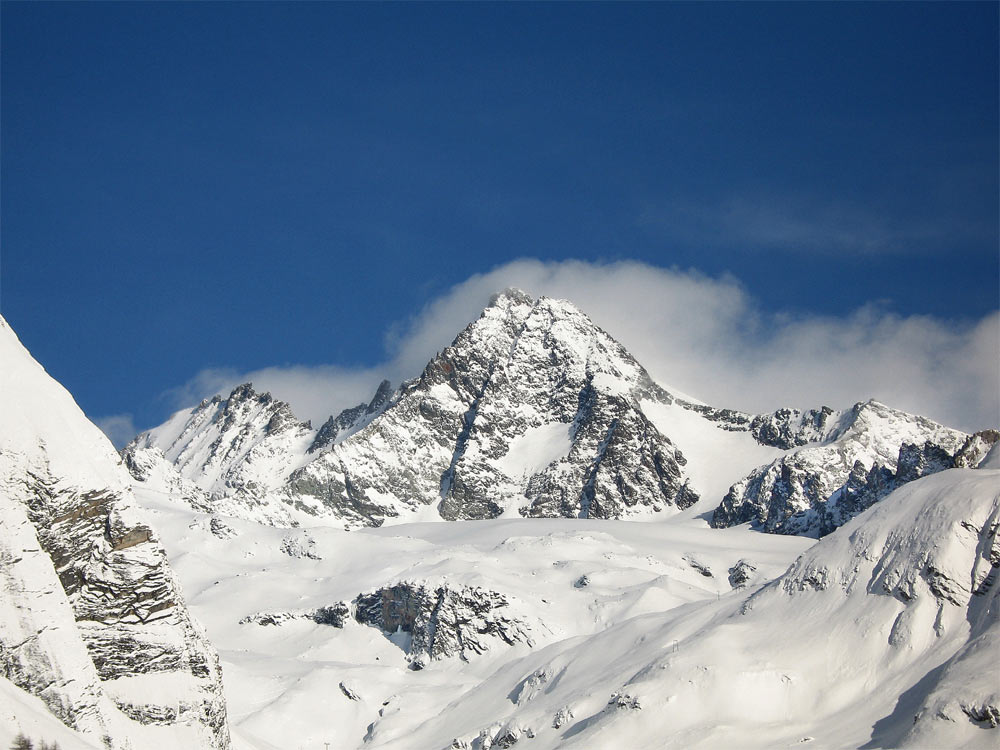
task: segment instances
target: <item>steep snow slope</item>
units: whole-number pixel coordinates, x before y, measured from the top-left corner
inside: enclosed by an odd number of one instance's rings
[[[693,487],[703,500],[702,505],[711,511],[726,494],[731,486],[761,465],[768,464],[784,455],[788,451],[780,447],[758,443],[748,432],[722,429],[719,422],[708,420],[700,413],[689,408],[682,402],[665,403],[661,401],[643,400],[640,405],[644,412],[663,434],[669,435],[683,450],[688,462],[686,466]]]
[[[931,674],[910,702],[923,698],[914,718],[914,723],[903,736],[902,743],[913,747],[976,746],[981,740],[980,728],[1000,726],[1000,682],[995,669],[997,656],[1000,652],[1000,586],[997,581],[1000,564],[1000,549],[994,536],[991,547],[982,551],[981,557],[989,557],[991,569],[983,565],[974,577],[974,591],[981,599],[971,601],[969,609],[970,636],[967,643],[938,670]],[[1000,470],[1000,446],[995,445],[979,467]],[[994,532],[997,521],[994,517]]]
[[[292,524],[296,517],[293,509],[280,503],[264,503],[260,499],[281,489],[291,471],[307,461],[307,451],[316,436],[309,425],[296,420],[287,404],[273,399],[269,394],[258,394],[247,384],[237,388],[225,399],[218,397],[205,401],[189,412],[178,412],[161,426],[140,436],[125,454],[132,475],[168,486],[195,506],[224,512],[249,514],[264,522],[280,525]],[[176,467],[177,475],[170,471],[170,464]]]
[[[93,733],[88,736],[69,728],[55,717],[42,700],[16,686],[7,679],[0,677],[0,747],[9,748],[20,733],[32,740],[36,749],[42,741],[50,745],[57,744],[60,750],[107,750]]]
[[[743,528],[712,530],[682,515],[657,524],[558,519],[407,524],[348,533],[332,528],[278,529],[189,510],[146,488],[140,498],[153,510],[192,603],[221,650],[237,747],[253,749],[318,746],[370,748],[456,747],[480,750],[520,743],[537,748],[771,748],[814,742],[817,747],[995,747],[998,687],[992,667],[998,629],[1000,469],[952,469],[907,484],[812,547],[809,539],[756,533]],[[435,600],[442,610],[432,618],[426,606]],[[469,635],[470,648],[453,646]],[[741,570],[751,579],[740,587]]]
[[[0,412],[3,416],[0,449],[0,654],[4,675],[18,687],[38,696],[58,719],[98,741],[107,734],[112,747],[200,746],[226,748],[229,742],[216,656],[184,606],[164,552],[132,498],[131,479],[107,439],[84,416],[72,399],[27,353],[4,320],[0,319]]]

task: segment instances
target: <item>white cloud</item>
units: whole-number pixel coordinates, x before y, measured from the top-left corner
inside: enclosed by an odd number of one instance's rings
[[[292,403],[297,414],[316,423],[337,410],[369,399],[382,376],[397,382],[418,375],[428,360],[479,314],[494,292],[513,285],[533,294],[570,299],[626,346],[659,382],[712,404],[754,411],[772,410],[781,406],[813,407],[825,404],[839,409],[871,397],[967,431],[1000,424],[1000,312],[966,325],[922,316],[900,317],[870,305],[843,317],[789,316],[764,311],[734,277],[711,278],[694,271],[669,270],[632,262],[605,264],[519,260],[470,277],[427,305],[411,319],[395,326],[386,336],[387,362],[364,371],[333,366],[274,368],[244,374],[214,370],[204,372],[174,394],[183,406],[247,380]]]
[[[111,441],[115,448],[119,450],[125,446],[138,432],[134,424],[132,414],[119,414],[93,419],[94,423],[98,426]]]

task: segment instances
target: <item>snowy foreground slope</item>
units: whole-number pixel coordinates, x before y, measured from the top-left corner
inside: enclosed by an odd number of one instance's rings
[[[38,740],[57,740],[65,748],[230,747],[216,654],[188,613],[163,549],[134,500],[128,475],[108,440],[82,413],[67,393],[27,353],[4,320],[0,319],[0,606],[0,686],[4,709],[0,711],[0,743],[6,743],[21,730]],[[43,705],[50,716],[38,713]]]
[[[997,679],[1000,451],[993,450],[991,468],[948,470],[907,484],[823,540],[761,534],[744,528],[713,530],[690,512],[659,523],[548,519],[409,524],[349,533],[334,528],[282,529],[198,513],[145,488],[140,495],[174,552],[172,562],[223,660],[236,748],[418,748],[654,748],[783,747],[814,741],[816,747],[997,747],[1000,691]],[[421,619],[420,591],[437,592],[436,634],[446,647],[433,657],[428,650],[428,618]],[[377,590],[397,617],[389,630],[364,619]],[[451,600],[442,590],[480,593]],[[463,636],[477,648],[459,648]]]
[[[264,749],[294,747],[379,747],[396,741],[400,747],[447,747],[453,739],[444,728],[411,744],[407,738],[431,716],[452,713],[451,704],[492,684],[503,693],[484,711],[455,713],[484,726],[515,708],[507,696],[527,669],[549,650],[584,644],[606,629],[657,613],[722,600],[733,590],[729,571],[742,560],[751,585],[778,575],[812,540],[758,534],[745,529],[711,530],[699,519],[679,518],[670,523],[551,519],[524,519],[408,524],[350,532],[328,527],[278,528],[192,511],[161,494],[141,488],[138,495],[164,536],[192,607],[221,653],[235,747]],[[395,628],[357,621],[379,590],[400,604]],[[419,597],[428,591],[439,612],[422,618]],[[439,596],[441,591],[464,592],[464,597]],[[603,690],[603,686],[580,684],[577,688]]]

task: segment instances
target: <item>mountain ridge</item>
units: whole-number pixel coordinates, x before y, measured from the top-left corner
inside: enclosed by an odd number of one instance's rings
[[[807,410],[783,408],[764,415],[700,404],[657,383],[623,347],[571,303],[509,289],[495,295],[480,315],[427,364],[420,375],[394,388],[383,380],[370,401],[330,417],[318,430],[295,419],[289,406],[242,384],[223,400],[220,395],[136,438],[122,453],[136,477],[147,482],[154,464],[164,476],[176,465],[187,495],[202,508],[286,526],[326,519],[352,527],[417,520],[493,518],[497,516],[647,518],[691,508],[701,500],[718,504],[712,524],[720,526],[751,521],[768,532],[817,534],[847,520],[849,513],[823,514],[826,503],[857,471],[873,469],[874,462],[892,471],[904,442],[931,442],[954,456],[968,435],[869,400],[841,412],[826,406]],[[718,497],[706,470],[693,480],[686,453],[700,443],[724,440],[759,461],[730,476]],[[764,499],[778,480],[757,480],[752,471],[770,464],[772,474],[799,467],[784,478],[782,501]],[[693,439],[677,428],[679,408],[699,418]],[[872,412],[895,427],[861,433]],[[834,443],[840,446],[811,461],[809,450]],[[227,410],[245,415],[239,424],[227,422]],[[809,493],[789,488],[804,481],[814,487]],[[810,519],[785,520],[809,510]],[[729,471],[716,459],[714,473]],[[782,456],[807,451],[794,460]]]

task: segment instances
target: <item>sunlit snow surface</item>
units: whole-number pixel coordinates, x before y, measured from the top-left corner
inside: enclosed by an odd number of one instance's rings
[[[351,533],[329,528],[281,529],[221,518],[234,534],[212,535],[210,519],[149,490],[139,490],[157,523],[193,611],[203,621],[222,658],[235,747],[256,750],[275,748],[407,748],[484,747],[505,734],[532,748],[850,747],[941,746],[995,747],[997,733],[971,722],[951,692],[944,695],[952,720],[935,721],[931,710],[915,726],[914,717],[943,674],[969,685],[969,674],[994,668],[974,660],[996,644],[996,585],[989,596],[972,596],[971,589],[984,564],[973,531],[997,523],[1000,470],[953,470],[912,483],[819,543],[803,538],[708,528],[695,510],[655,523],[550,519],[408,524]],[[350,619],[342,629],[294,617],[277,626],[239,622],[257,612],[305,613],[402,580],[477,586],[505,594],[513,614],[529,624],[533,645],[501,646],[467,662],[454,658],[431,661],[421,672],[407,669],[404,633],[390,636]],[[930,563],[955,579],[957,605],[934,596],[919,572]],[[742,558],[757,567],[748,589],[732,591],[727,570]],[[290,537],[322,559],[291,556],[280,550]],[[891,587],[908,579],[912,600],[906,600]],[[980,678],[977,696],[990,691],[989,678]]]
[[[209,516],[185,509],[160,494],[139,488],[142,504],[151,509],[158,529],[166,541],[189,604],[206,627],[222,658],[230,719],[237,748],[287,747],[287,737],[295,736],[295,747],[321,747],[326,740],[336,747],[378,747],[398,741],[401,747],[448,745],[452,740],[407,746],[406,736],[418,725],[505,668],[524,662],[525,671],[550,644],[570,644],[638,616],[659,613],[693,603],[724,600],[729,594],[728,569],[743,557],[755,564],[761,578],[777,576],[812,540],[756,534],[743,529],[711,530],[700,520],[682,516],[674,524],[528,519],[399,525],[375,530],[346,532],[333,528],[281,529],[233,519],[222,519],[237,534],[224,539],[211,534]],[[308,612],[402,580],[477,586],[503,592],[515,613],[530,624],[533,647],[521,644],[497,649],[465,663],[456,658],[435,661],[418,673],[409,669],[403,651],[379,630],[350,621],[343,630],[297,618],[273,627],[238,621],[257,612]],[[280,550],[284,539],[313,539],[316,559],[289,556]],[[352,702],[338,687],[341,681],[351,686],[362,698]],[[377,731],[369,744],[361,742],[374,721]],[[513,707],[506,699],[495,708],[502,712]],[[710,570],[706,577],[694,564]],[[480,717],[485,726],[495,717]]]
[[[788,452],[756,442],[746,432],[727,432],[698,414],[675,403],[669,404],[643,399],[640,407],[661,433],[671,437],[681,448],[687,461],[685,468],[697,493],[708,502],[707,510],[714,508],[720,499],[725,496],[731,485],[758,467],[767,464]]]

